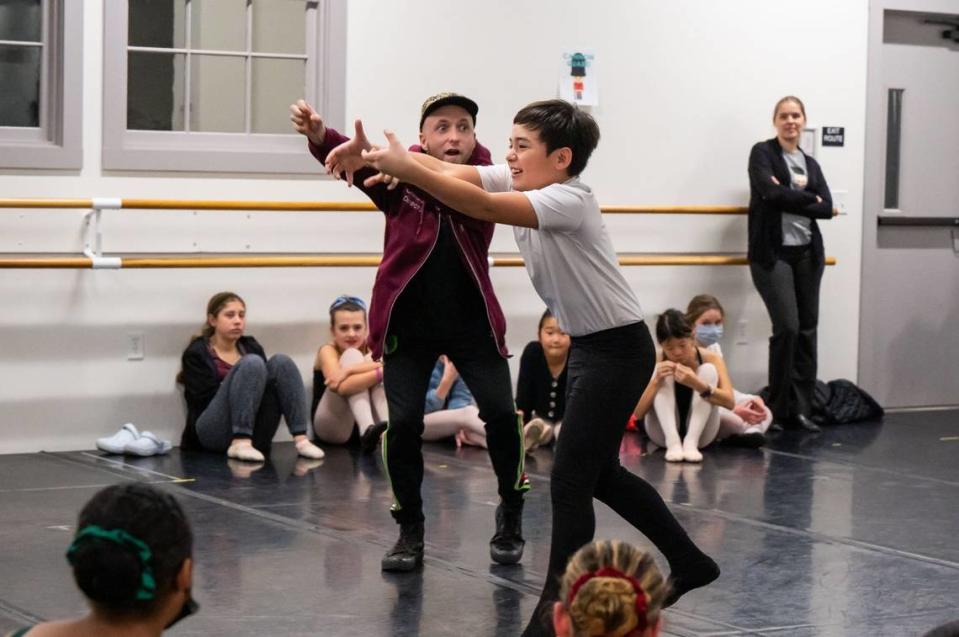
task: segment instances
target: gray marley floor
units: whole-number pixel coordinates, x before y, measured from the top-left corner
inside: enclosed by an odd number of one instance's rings
[[[526,554],[520,567],[491,565],[487,544],[492,532],[496,485],[484,450],[426,443],[427,558],[422,572],[400,575],[381,574],[378,560],[395,539],[388,484],[379,457],[359,457],[354,449],[330,446],[321,464],[298,460],[289,443],[276,445],[271,462],[256,470],[217,455],[174,452],[165,457],[126,459],[93,452],[46,453],[0,456],[0,633],[31,622],[81,613],[85,606],[70,577],[64,555],[79,508],[100,487],[123,480],[149,481],[177,495],[195,527],[196,596],[202,610],[169,635],[517,636],[534,606],[547,562],[550,518],[548,488],[552,450],[538,450],[527,462],[533,486],[525,511]],[[713,586],[691,593],[665,615],[666,635],[913,636],[959,615],[959,411],[887,415],[885,421],[829,428],[820,436],[783,431],[762,451],[719,447],[708,450],[702,466],[666,464],[661,451],[647,455],[637,435],[627,433],[621,452],[624,464],[655,485],[696,541],[721,564],[723,575]],[[647,541],[600,504],[597,537],[621,538],[648,546]]]

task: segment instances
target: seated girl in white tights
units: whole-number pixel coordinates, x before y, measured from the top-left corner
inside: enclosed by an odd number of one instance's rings
[[[336,298],[329,308],[332,340],[318,349],[314,366],[314,410],[313,425],[317,437],[326,443],[343,444],[349,441],[357,428],[361,448],[364,453],[372,453],[387,425],[387,404],[383,383],[382,363],[373,361],[367,345],[366,305],[361,298],[346,295]]]
[[[719,413],[720,421],[717,439],[729,444],[754,448],[765,444],[765,434],[773,420],[773,413],[759,396],[742,393],[733,389],[735,405],[733,409],[720,408]],[[689,303],[686,312],[686,318],[693,327],[696,341],[698,346],[723,357],[719,341],[722,337],[725,314],[723,307],[715,297],[707,294],[696,295]]]
[[[479,410],[470,391],[452,363],[444,354],[438,360],[433,370],[425,402],[423,441],[434,441],[454,437],[459,448],[463,443],[486,448],[486,438],[485,423],[479,418]]]
[[[646,432],[654,443],[666,449],[666,460],[672,462],[702,462],[701,449],[715,440],[719,427],[719,407],[734,408],[732,385],[721,356],[698,347],[694,339],[692,327],[680,310],[668,309],[659,317],[656,327],[657,340],[662,348],[653,375],[634,412],[637,419],[645,418]]]

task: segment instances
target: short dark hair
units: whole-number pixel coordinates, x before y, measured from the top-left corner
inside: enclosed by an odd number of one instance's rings
[[[521,109],[514,118],[513,123],[521,125],[537,132],[541,140],[546,144],[547,155],[560,148],[567,147],[571,149],[572,158],[567,170],[570,177],[579,175],[585,168],[592,153],[598,145],[600,138],[599,127],[591,115],[565,100],[553,99],[534,102]]]
[[[189,523],[181,507],[169,493],[142,483],[131,482],[107,487],[98,492],[83,508],[78,517],[77,526],[78,535],[69,552],[69,559],[77,585],[88,599],[104,612],[114,615],[151,614],[162,596],[173,590],[175,580],[185,560],[192,556],[192,534]],[[145,565],[135,549],[100,537],[80,536],[80,532],[91,527],[107,530],[120,530],[146,545],[150,552],[149,564],[155,583],[157,598],[149,599],[137,597]]]
[[[542,331],[543,327],[547,320],[554,317],[552,312],[548,307],[542,315],[539,321],[537,332],[537,334]]]
[[[693,333],[692,327],[683,312],[677,309],[672,308],[666,310],[659,316],[656,326],[656,335],[659,343],[663,343],[670,338],[691,338]]]

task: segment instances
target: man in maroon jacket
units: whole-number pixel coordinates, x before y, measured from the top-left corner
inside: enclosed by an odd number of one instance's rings
[[[472,393],[486,425],[488,450],[497,477],[500,503],[496,510],[496,531],[490,543],[491,559],[505,565],[520,561],[524,546],[521,527],[523,496],[530,486],[524,472],[521,430],[514,405],[505,342],[505,319],[489,278],[488,250],[495,225],[475,220],[450,209],[420,189],[403,184],[391,190],[384,183],[366,188],[362,180],[375,173],[367,167],[349,176],[386,216],[384,254],[376,275],[369,314],[371,348],[374,358],[384,360],[384,381],[390,416],[382,453],[394,494],[392,515],[400,525],[400,538],[382,560],[383,571],[409,571],[422,562],[424,527],[421,493],[423,474],[422,439],[425,398],[433,365],[440,354],[448,354]],[[478,106],[471,99],[452,93],[441,93],[428,98],[421,107],[420,144],[412,149],[452,163],[490,165],[489,150],[477,143],[474,128]],[[369,145],[359,122],[352,140],[325,126],[320,116],[302,99],[291,107],[294,128],[309,139],[309,150],[321,163],[341,143],[368,149]]]

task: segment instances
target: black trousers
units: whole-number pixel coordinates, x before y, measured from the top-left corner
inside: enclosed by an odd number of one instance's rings
[[[388,404],[389,420],[383,454],[394,496],[392,515],[399,524],[424,520],[421,490],[423,475],[422,439],[425,399],[432,371],[438,357],[443,353],[448,356],[473,395],[486,428],[488,452],[498,481],[498,493],[505,506],[520,507],[529,484],[524,471],[524,452],[522,444],[521,423],[516,413],[508,364],[498,351],[486,324],[476,329],[471,337],[460,335],[453,337],[436,336],[429,338],[423,333],[390,335],[384,361],[384,385]]]
[[[551,478],[552,540],[547,578],[538,606],[523,636],[552,635],[551,612],[553,603],[558,599],[560,579],[571,556],[594,537],[595,521],[593,497],[606,504],[654,543],[673,567],[700,558],[702,554],[672,514],[657,491],[646,481],[625,469],[619,462],[619,451],[627,420],[652,375],[655,364],[655,349],[646,324],[641,322],[573,339],[568,365],[567,399],[561,437],[557,441]]]
[[[769,381],[769,406],[777,420],[787,420],[800,415],[811,416],[812,400],[817,374],[817,336],[820,286],[825,264],[817,258],[809,246],[782,247],[780,257],[770,270],[752,263],[750,269],[754,284],[765,304],[772,323],[772,335],[769,341],[768,377]]]

